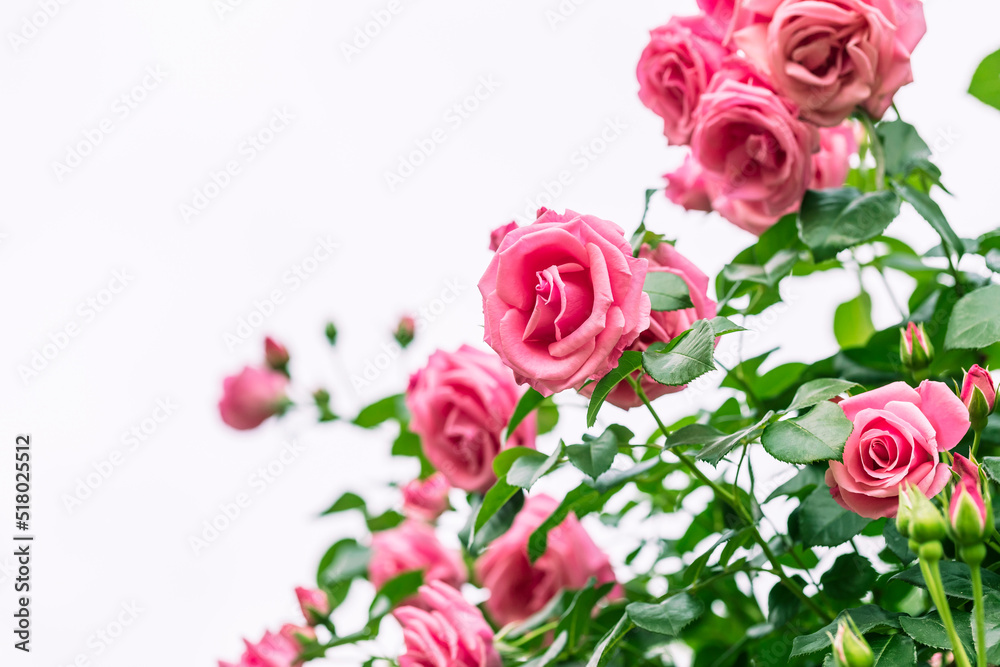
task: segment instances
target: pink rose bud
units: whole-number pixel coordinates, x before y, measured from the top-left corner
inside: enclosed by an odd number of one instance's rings
[[[314,641],[315,633],[309,628],[302,628],[286,624],[279,633],[266,632],[261,642],[254,643],[244,640],[246,651],[238,663],[219,662],[219,667],[260,667],[265,665],[269,667],[296,667],[300,664],[299,657],[304,650],[299,635]]]
[[[393,335],[396,341],[402,348],[406,348],[414,340],[416,325],[415,319],[411,315],[406,315],[401,318]]]
[[[225,378],[222,397],[219,403],[219,409],[222,420],[234,429],[246,430],[255,428],[271,416],[283,414],[289,403],[286,395],[287,379],[283,374],[269,369],[247,366],[239,374]]]
[[[980,474],[978,466],[962,455],[955,454],[952,469],[959,477],[952,495],[949,510],[949,520],[954,540],[959,546],[971,546],[981,543],[987,531],[987,527],[993,524],[990,509],[986,504],[980,489]]]
[[[947,535],[948,525],[938,508],[918,487],[910,483],[906,492],[911,504],[910,531],[911,550],[918,551],[911,545],[923,545],[930,542],[939,543]]]
[[[512,221],[494,229],[490,235],[490,250],[497,251],[508,233],[519,227],[516,221]]]
[[[874,655],[871,648],[864,638],[857,626],[848,615],[846,620],[841,617],[836,635],[832,643],[833,647],[834,665],[838,667],[871,667],[874,663]]]
[[[615,581],[615,575],[607,555],[599,548],[574,515],[570,514],[561,524],[549,532],[546,552],[532,564],[529,559],[527,546],[530,535],[558,508],[559,502],[547,495],[535,495],[528,498],[508,531],[493,541],[476,564],[477,579],[491,592],[486,607],[494,621],[501,625],[522,620],[541,610],[560,590],[578,590],[584,588],[593,577],[598,585]],[[619,595],[620,589],[611,595]]]
[[[432,526],[418,521],[407,520],[395,528],[375,533],[372,538],[372,555],[369,564],[369,579],[377,590],[390,580],[406,572],[423,571],[425,582],[440,581],[456,588],[466,581],[466,570],[460,554],[441,545]]]
[[[622,353],[649,326],[650,298],[643,290],[648,260],[633,257],[632,249],[620,227],[608,221],[567,210],[564,215],[542,208],[535,223],[510,231],[478,284],[483,300],[485,320],[484,340],[513,371],[518,383],[527,383],[546,396],[568,389],[581,387],[589,379],[598,380],[615,367]]]
[[[287,374],[286,370],[290,359],[289,354],[285,346],[270,337],[265,337],[265,361],[270,368]]]
[[[331,607],[327,594],[320,590],[297,587],[295,591],[302,613],[309,625],[317,625],[323,619],[329,616]]]
[[[855,127],[853,123],[849,122],[838,126],[830,128],[822,128],[819,133],[820,137],[820,151],[812,156],[813,168],[813,175],[810,188],[814,190],[843,187],[850,170],[850,159],[858,150]]]
[[[987,416],[994,411],[996,403],[996,387],[989,371],[978,365],[974,365],[965,375],[961,392],[961,400],[971,411],[974,392],[977,388],[985,399],[986,413],[982,416]]]
[[[923,323],[919,324],[910,321],[905,329],[901,329],[901,337],[900,356],[904,367],[911,371],[920,371],[928,367],[934,355],[934,348],[926,334]]]
[[[665,194],[670,201],[688,210],[711,211],[712,207],[704,170],[701,165],[689,154],[680,167],[674,171],[663,175],[667,182]]]
[[[932,497],[943,491],[951,476],[949,465],[941,460],[941,453],[953,449],[962,439],[970,428],[968,412],[956,394],[945,383],[925,381],[915,390],[902,381],[844,399],[839,405],[854,427],[845,445],[842,461],[831,461],[825,478],[833,497],[844,508],[868,518],[894,517],[899,505],[899,490],[902,484],[911,483],[923,496]],[[912,530],[915,514],[910,521]]]
[[[412,416],[409,429],[420,436],[424,453],[433,466],[442,473],[451,485],[464,490],[485,492],[494,483],[493,461],[500,451],[516,446],[534,447],[536,422],[534,414],[529,415],[506,441],[502,441],[504,432],[522,393],[519,389],[510,370],[493,354],[464,345],[455,352],[437,351],[431,355],[426,366],[411,377],[406,396],[406,403]]]
[[[427,522],[434,522],[449,506],[448,493],[451,488],[445,476],[440,473],[435,473],[425,480],[416,479],[406,484],[402,489],[403,499],[403,512],[407,517]]]
[[[420,588],[419,596],[426,608],[403,606],[394,611],[393,615],[402,627],[406,651],[399,659],[399,667],[503,667],[500,657],[494,646],[494,639],[492,630],[479,609],[467,602],[456,589],[440,582],[433,582]]]

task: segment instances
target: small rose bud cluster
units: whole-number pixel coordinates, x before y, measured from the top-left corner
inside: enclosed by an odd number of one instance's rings
[[[923,323],[917,324],[909,321],[905,329],[901,329],[900,355],[903,366],[915,377],[920,378],[923,372],[927,369],[934,357],[934,348],[926,333]]]

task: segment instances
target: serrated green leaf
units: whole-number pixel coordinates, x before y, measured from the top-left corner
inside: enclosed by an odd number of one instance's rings
[[[622,353],[617,366],[596,383],[589,403],[587,417],[587,428],[592,427],[596,422],[597,415],[607,397],[617,384],[636,371],[642,368],[642,352],[635,350],[629,350]]]
[[[1000,341],[1000,285],[993,284],[978,289],[963,296],[954,307],[949,321],[945,344],[946,349],[970,349],[983,348]]]
[[[883,191],[863,193],[853,187],[819,191],[808,190],[803,199],[798,220],[800,238],[811,250],[816,262],[834,258],[839,251],[878,237],[899,213],[899,198],[893,191]]]
[[[566,453],[569,459],[574,466],[585,474],[595,479],[609,470],[618,452],[619,444],[619,439],[614,429],[608,428],[599,437],[588,439],[584,444],[567,446]]]
[[[826,649],[831,645],[830,637],[835,634],[839,619],[848,614],[863,634],[875,630],[900,629],[899,613],[886,611],[875,605],[864,605],[859,607],[842,611],[834,621],[813,633],[794,638],[790,657],[806,655]]]
[[[701,601],[685,593],[674,596],[659,604],[635,603],[629,604],[626,609],[627,615],[636,626],[648,631],[669,636],[677,636],[683,628],[696,619],[704,612],[704,606]]]
[[[635,627],[626,612],[618,621],[601,639],[596,646],[592,655],[588,661],[586,667],[604,667],[613,655],[612,651],[619,641],[630,631]]]
[[[498,479],[486,493],[477,513],[474,525],[474,534],[479,532],[492,517],[518,493],[523,493],[521,488],[508,483],[505,479]]]
[[[934,611],[922,617],[901,616],[899,620],[904,632],[918,642],[930,647],[947,650],[951,650],[952,646],[942,620],[938,612]],[[975,655],[972,633],[971,616],[968,612],[952,609],[951,611],[956,631],[968,657]]]
[[[503,442],[509,441],[510,436],[530,413],[540,405],[545,398],[536,390],[532,388],[528,388],[519,400],[512,414],[505,432]]]
[[[833,378],[821,378],[804,383],[800,386],[788,408],[789,411],[798,410],[809,407],[836,397],[860,386],[856,382]]]
[[[903,199],[913,206],[916,211],[925,219],[938,234],[952,255],[960,255],[964,249],[964,243],[951,227],[939,205],[928,195],[905,183],[895,183],[894,187]]]
[[[852,553],[839,556],[830,569],[823,573],[820,581],[825,593],[832,598],[841,600],[860,599],[869,591],[876,581],[878,574],[868,559]]]
[[[877,637],[869,639],[869,644],[872,650],[874,658],[873,667],[915,667],[917,662],[915,645],[909,637],[901,634],[897,634],[886,637]]]
[[[861,532],[872,521],[843,508],[834,501],[827,487],[822,486],[812,492],[801,504],[797,512],[800,539],[807,546],[838,546]]]
[[[962,562],[942,560],[939,564],[942,582],[945,592],[948,596],[968,600],[973,600],[971,575],[968,565]],[[892,579],[902,581],[926,589],[926,584],[920,569],[919,565],[915,565],[893,576]],[[984,568],[981,573],[984,591],[1000,593],[1000,576]]]
[[[790,463],[806,464],[822,460],[838,459],[842,456],[844,446],[853,429],[852,422],[848,420],[840,407],[824,400],[803,416],[769,424],[764,430],[761,436],[761,441],[765,449],[778,460]]]
[[[643,289],[650,297],[651,311],[675,311],[693,307],[689,287],[681,276],[667,271],[657,271],[651,270],[646,274]]]

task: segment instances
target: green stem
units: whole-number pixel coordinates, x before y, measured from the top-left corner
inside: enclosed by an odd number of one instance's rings
[[[701,481],[710,488],[748,522],[753,537],[772,566],[772,573],[807,607],[827,622],[832,622],[833,616],[805,594],[801,588],[786,575],[783,568],[751,519],[746,513],[745,509],[735,496],[705,475],[697,466],[695,461],[680,451],[674,450],[671,452]],[[668,430],[651,404],[639,382],[630,377],[628,379],[638,396],[654,419],[664,436],[668,435]]]
[[[949,638],[957,667],[972,667],[956,630],[951,612],[941,579],[938,560],[919,558],[920,567],[929,591],[941,618]]]
[[[977,663],[979,667],[987,667],[985,613],[985,600],[983,588],[980,563],[977,562],[973,563],[969,563],[971,574],[973,589],[976,632]]]
[[[859,115],[862,122],[865,127],[872,153],[876,163],[876,186],[877,190],[885,190],[885,156],[884,149],[878,136],[875,130],[874,122],[867,113],[863,112]]]
[[[971,455],[970,458],[975,461],[981,441],[981,432],[977,431],[974,434],[974,440],[970,452]]]

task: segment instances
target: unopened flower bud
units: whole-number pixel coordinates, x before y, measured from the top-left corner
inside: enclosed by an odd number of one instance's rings
[[[896,519],[896,527],[901,536],[905,537],[909,537],[909,527],[912,510],[912,504],[905,488],[900,488],[899,499],[899,504]]]
[[[289,354],[285,346],[270,337],[265,337],[265,359],[266,363],[271,369],[279,371],[287,375],[287,368],[290,358]]]
[[[325,335],[328,341],[331,346],[335,346],[337,341],[338,333],[337,326],[332,322],[328,322],[325,328]]]
[[[874,653],[864,638],[857,626],[849,616],[847,621],[841,617],[836,635],[833,640],[833,648],[834,664],[838,667],[871,667],[874,663]]]
[[[976,387],[981,391],[986,402],[988,410],[988,414],[993,412],[996,402],[996,386],[988,370],[983,368],[978,365],[973,365],[966,373],[963,382],[961,394],[961,399],[966,406],[971,408],[971,403],[973,391]]]
[[[330,615],[331,607],[327,594],[321,590],[298,587],[295,591],[302,613],[309,625],[314,626],[320,623],[322,619]]]
[[[980,476],[978,466],[963,456],[956,453],[952,469],[959,477],[952,495],[948,515],[952,537],[958,546],[971,546],[982,542],[992,524],[991,510],[986,503],[981,491]]]
[[[924,370],[929,366],[934,354],[933,346],[927,336],[923,324],[917,324],[909,322],[906,328],[901,330],[900,355],[903,366],[912,372]]]
[[[917,544],[923,545],[930,542],[938,542],[947,535],[947,523],[938,508],[917,487],[910,485],[908,491],[908,495],[912,504],[909,526],[910,536]]]
[[[411,315],[406,315],[401,318],[393,335],[396,341],[404,349],[414,340],[416,324],[415,320]]]

